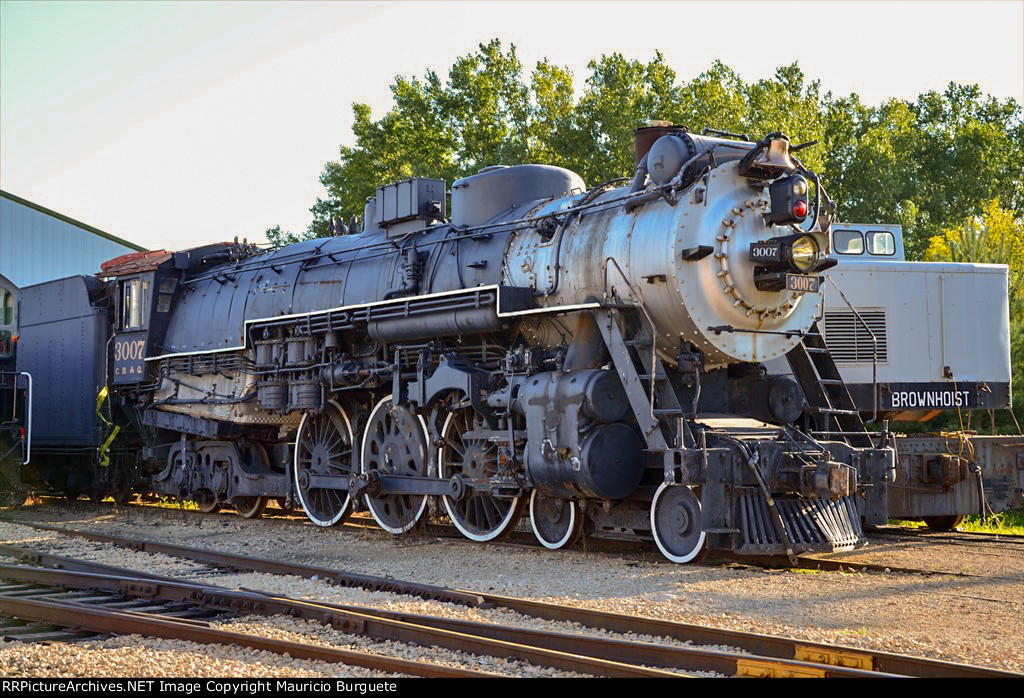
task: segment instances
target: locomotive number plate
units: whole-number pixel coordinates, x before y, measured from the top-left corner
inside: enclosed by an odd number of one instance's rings
[[[750,245],[749,251],[751,262],[772,263],[781,261],[781,252],[780,245],[776,242],[757,242]]]
[[[143,380],[145,372],[144,360],[146,355],[146,332],[137,332],[136,333],[116,335],[113,345],[113,356],[114,384],[121,384],[136,383]]]
[[[793,291],[815,293],[819,291],[821,277],[819,276],[794,274],[786,273],[786,286],[787,290]]]

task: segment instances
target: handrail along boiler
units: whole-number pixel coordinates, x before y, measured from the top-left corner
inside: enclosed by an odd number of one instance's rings
[[[826,256],[834,208],[814,174],[802,166],[786,136],[776,133],[754,142],[668,127],[640,133],[646,139],[631,183],[587,188],[577,174],[543,164],[488,168],[451,184],[451,220],[444,181],[418,178],[380,187],[365,208],[362,231],[263,251],[239,243],[126,257],[103,266],[117,290],[111,381],[118,396],[136,409],[158,492],[199,501],[208,511],[230,502],[247,516],[259,516],[269,498],[301,506],[313,522],[327,527],[364,505],[382,527],[397,535],[422,520],[432,498],[465,536],[485,542],[511,530],[527,507],[536,538],[551,549],[569,544],[585,528],[605,537],[653,539],[669,559],[685,563],[710,548],[749,554],[789,554],[863,545],[862,520],[880,524],[878,503],[893,472],[893,452],[872,443],[854,410],[844,409],[842,381],[830,377],[828,350],[814,340],[822,308],[819,272],[834,263]],[[829,429],[815,435],[796,428],[808,394]],[[767,376],[762,364],[783,355],[794,361],[793,376]]]

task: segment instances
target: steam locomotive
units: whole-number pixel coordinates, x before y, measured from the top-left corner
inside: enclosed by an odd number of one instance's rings
[[[469,539],[488,542],[512,530],[528,506],[532,531],[547,548],[563,548],[584,530],[612,538],[652,539],[670,561],[689,562],[710,549],[762,556],[847,549],[865,544],[862,525],[886,522],[885,484],[894,478],[895,456],[885,434],[869,436],[817,328],[822,311],[821,272],[835,263],[827,254],[834,207],[814,173],[800,164],[795,147],[779,132],[752,143],[723,133],[695,135],[678,126],[640,129],[634,179],[588,188],[576,173],[548,165],[493,166],[451,184],[451,216],[443,180],[415,178],[380,187],[365,207],[362,231],[264,251],[238,242],[128,255],[103,264],[107,303],[89,295],[108,314],[110,335],[102,354],[111,400],[157,492],[198,502],[208,512],[230,503],[245,516],[259,516],[270,500],[301,508],[316,525],[331,526],[364,506],[381,527],[397,535],[413,529],[432,503]],[[762,364],[785,355],[793,375],[769,375]]]

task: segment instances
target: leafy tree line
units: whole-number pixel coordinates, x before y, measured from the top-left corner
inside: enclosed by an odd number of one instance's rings
[[[331,218],[361,216],[365,202],[380,184],[416,176],[441,177],[449,183],[489,165],[537,162],[562,166],[580,173],[589,185],[634,173],[633,131],[655,117],[688,126],[694,133],[710,127],[758,138],[771,131],[784,131],[795,144],[818,139],[818,145],[801,151],[801,160],[818,173],[839,208],[840,221],[902,223],[909,258],[996,262],[1011,264],[1011,309],[1016,405],[1024,405],[1024,281],[1024,120],[1020,103],[983,94],[977,85],[950,84],[944,91],[923,93],[915,100],[889,99],[876,106],[864,104],[858,95],[835,96],[807,78],[796,63],[778,68],[772,78],[748,82],[719,60],[693,79],[681,79],[658,52],[647,63],[614,53],[590,61],[581,95],[574,94],[570,70],[544,59],[526,72],[513,45],[505,47],[497,38],[455,61],[445,78],[432,70],[419,77],[397,76],[391,86],[394,107],[377,119],[366,104],[353,104],[355,146],[341,146],[338,159],[327,163],[319,177],[328,194],[314,203],[309,229],[297,234],[274,227],[266,235],[275,245],[328,234]]]
[[[527,74],[513,46],[505,47],[496,39],[453,62],[446,79],[429,70],[423,78],[398,76],[391,86],[395,106],[376,120],[367,104],[353,104],[355,146],[342,146],[337,160],[326,163],[320,179],[328,194],[314,203],[309,230],[297,235],[277,230],[274,239],[327,235],[331,216],[361,216],[365,201],[380,184],[413,176],[441,177],[450,183],[487,165],[540,162],[577,170],[591,185],[634,172],[633,131],[653,117],[687,125],[694,133],[712,127],[756,137],[780,129],[796,143],[817,139],[819,144],[800,153],[806,165],[818,172],[840,208],[841,219],[862,222],[898,222],[903,224],[911,257],[922,258],[931,238],[981,212],[995,198],[1018,219],[1024,217],[1024,121],[1019,103],[984,95],[976,85],[950,84],[945,91],[921,94],[916,101],[890,99],[877,106],[865,105],[856,94],[838,97],[821,91],[819,80],[809,82],[797,64],[777,68],[773,78],[747,82],[720,61],[690,80],[681,80],[658,52],[647,63],[615,53],[590,61],[582,94],[575,98],[570,70],[544,59]]]

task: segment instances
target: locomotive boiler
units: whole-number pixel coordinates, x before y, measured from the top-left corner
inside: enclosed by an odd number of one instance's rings
[[[882,523],[885,480],[892,478],[893,451],[869,439],[816,329],[822,306],[821,272],[829,266],[828,231],[834,209],[814,174],[801,165],[786,136],[776,133],[754,142],[666,127],[656,131],[632,178],[590,188],[572,171],[546,165],[493,166],[451,184],[450,196],[442,180],[417,178],[382,186],[366,205],[361,232],[301,242],[268,252],[238,243],[127,256],[103,265],[117,292],[112,363],[115,392],[135,409],[156,491],[197,501],[209,511],[229,502],[247,516],[259,516],[269,499],[301,507],[313,522],[327,527],[365,506],[380,526],[397,535],[411,529],[429,513],[447,517],[467,538],[486,542],[511,530],[527,507],[534,535],[549,549],[568,545],[585,528],[602,537],[653,539],[668,559],[686,563],[710,548],[749,554],[787,554],[854,547],[865,542],[860,522]],[[768,376],[762,363],[789,356],[794,376]],[[800,429],[796,424],[809,409],[818,419]]]

